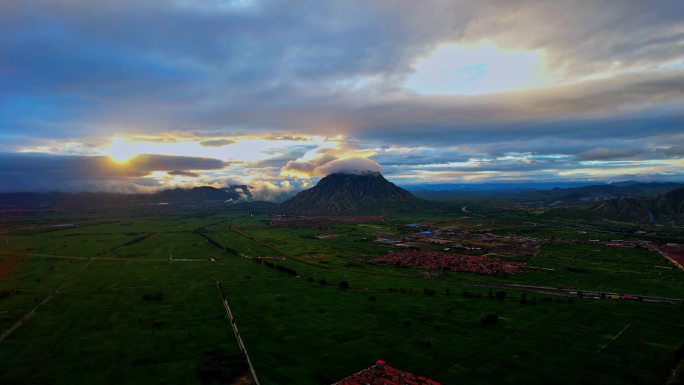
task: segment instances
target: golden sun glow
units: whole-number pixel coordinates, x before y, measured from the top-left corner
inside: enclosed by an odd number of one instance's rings
[[[131,141],[117,137],[116,137],[111,140],[111,144],[109,146],[105,151],[105,154],[109,156],[113,160],[118,163],[125,163],[137,155],[135,145]]]

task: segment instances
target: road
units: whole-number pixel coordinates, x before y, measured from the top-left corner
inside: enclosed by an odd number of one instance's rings
[[[484,215],[473,213],[467,210],[468,206],[468,205],[466,205],[462,207],[461,210],[465,213],[473,216],[484,217]]]
[[[223,304],[227,315],[240,349],[245,355],[252,377],[256,385],[260,385],[259,381],[256,375],[253,365],[243,341],[240,334],[235,320],[226,298],[223,286],[219,280],[216,284],[222,298]]]
[[[611,296],[620,297],[621,293],[589,290],[558,288],[554,287],[530,285],[512,284],[501,284],[489,283],[485,284],[471,283],[471,285],[476,286],[490,288],[496,288],[520,290],[548,294],[563,295],[581,298],[600,299],[611,299]],[[630,294],[631,298],[622,298],[622,300],[628,300],[658,303],[663,303],[679,305],[684,303],[684,299],[680,298],[635,294]]]

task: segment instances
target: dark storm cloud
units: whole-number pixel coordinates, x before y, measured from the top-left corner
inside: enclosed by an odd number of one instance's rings
[[[643,150],[639,149],[623,148],[617,148],[597,147],[582,152],[578,154],[578,158],[584,160],[603,160],[626,159],[630,159],[643,154]]]
[[[455,171],[459,172],[478,171],[504,171],[508,172],[519,171],[536,171],[554,169],[554,170],[575,168],[580,167],[576,162],[569,161],[566,159],[540,159],[518,158],[504,159],[482,159],[474,161],[470,164],[450,163],[426,165],[416,165],[412,166],[400,165],[392,166],[395,172],[399,171],[412,170],[443,172],[451,172]]]
[[[395,143],[416,143],[443,144],[482,143],[499,140],[533,139],[542,137],[572,139],[644,138],[659,134],[680,132],[684,118],[684,71],[679,71],[637,76],[633,75],[519,94],[512,93],[501,95],[469,97],[410,97],[386,103],[367,106],[357,119],[363,121],[370,130],[359,130],[358,135],[363,138],[380,140],[386,138]]]
[[[383,166],[400,166],[423,165],[451,162],[465,162],[470,158],[465,154],[463,150],[454,149],[454,148],[449,149],[419,148],[408,149],[404,148],[399,150],[390,148],[382,150],[370,158],[377,162]]]
[[[82,135],[97,123],[101,131],[112,132],[110,125],[142,125],[151,131],[204,127],[207,131],[219,125],[242,128],[321,130],[326,123],[339,123],[353,130],[371,130],[400,123],[405,126],[448,131],[454,122],[466,125],[474,118],[478,124],[486,124],[489,116],[518,119],[537,110],[537,106],[492,103],[492,110],[480,107],[469,113],[470,102],[414,97],[394,101],[363,94],[363,103],[342,84],[374,76],[381,78],[381,90],[396,90],[395,79],[409,72],[415,56],[426,53],[438,43],[495,36],[502,30],[529,48],[548,48],[561,64],[574,68],[579,65],[569,59],[596,67],[620,59],[660,62],[678,53],[670,48],[683,37],[670,31],[682,22],[674,17],[682,2],[659,2],[657,6],[636,2],[622,2],[619,7],[602,3],[571,6],[547,3],[513,2],[502,3],[433,1],[428,5],[412,2],[358,2],[322,3],[259,1],[236,7],[221,6],[216,2],[170,2],[162,1],[62,3],[31,1],[4,5],[0,17],[0,47],[5,54],[0,65],[0,77],[5,85],[0,93],[10,97],[6,107],[11,113],[2,131],[31,124],[34,132],[46,135]],[[547,112],[567,115],[587,107],[617,108],[629,102],[624,96],[657,94],[666,84],[642,83],[642,89],[623,93],[619,86],[601,98],[584,98],[582,93],[557,97],[543,107]],[[560,28],[549,20],[567,19],[569,28]],[[47,124],[34,116],[58,117]],[[581,20],[583,28],[571,27]],[[598,42],[607,49],[596,50]],[[379,114],[386,123],[376,121]],[[501,14],[513,15],[503,20]]]
[[[190,176],[191,171],[221,169],[225,167],[225,163],[217,159],[155,155],[139,155],[124,163],[117,163],[105,156],[74,156],[21,153],[0,153],[0,191],[38,191],[55,190],[66,191],[82,189],[95,190],[102,188],[107,189],[115,187],[121,190],[136,191],[136,184],[140,185],[143,180],[138,178],[147,176],[156,171],[167,171],[171,175],[179,175]]]
[[[159,171],[172,170],[176,171],[183,170],[202,170],[221,169],[225,167],[226,163],[220,160],[209,158],[159,155],[150,155],[144,154],[135,156],[129,161],[122,165],[123,168],[132,172],[147,173],[154,171]]]
[[[195,172],[187,171],[174,170],[172,171],[168,171],[167,174],[173,176],[196,177],[198,177],[202,175],[200,174]]]
[[[662,147],[657,149],[657,151],[665,155],[665,156],[680,157],[684,157],[684,145],[668,145],[664,147]]]
[[[212,140],[208,140],[199,142],[200,145],[206,147],[220,147],[229,145],[235,143],[233,140],[223,139],[216,139]]]

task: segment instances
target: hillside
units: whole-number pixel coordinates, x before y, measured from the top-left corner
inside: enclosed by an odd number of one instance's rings
[[[651,197],[662,194],[683,186],[679,183],[659,182],[647,183],[628,181],[615,183],[600,185],[592,185],[565,189],[557,188],[544,192],[539,192],[529,195],[549,199],[555,199],[563,201],[598,201],[624,197]]]
[[[679,188],[652,198],[638,198],[624,197],[605,201],[593,207],[591,211],[600,216],[605,218],[643,223],[680,223],[684,222],[684,188]]]
[[[361,174],[349,174],[337,173],[329,175],[320,180],[317,185],[312,188],[302,191],[292,198],[281,204],[279,211],[286,214],[299,215],[350,215],[383,213],[414,210],[418,208],[430,206],[428,202],[420,200],[407,191],[388,181],[378,171]]]
[[[607,184],[600,184],[572,187],[558,187],[547,189],[531,189],[519,184],[507,187],[505,185],[490,189],[486,185],[482,185],[477,188],[467,188],[443,190],[436,190],[416,189],[411,191],[417,196],[424,199],[449,201],[447,200],[487,200],[504,198],[511,201],[522,202],[535,202],[541,204],[568,203],[596,202],[619,198],[626,198],[651,197],[659,195],[683,186],[681,183],[665,182],[646,182],[625,181]]]
[[[246,186],[234,186],[223,188],[216,188],[208,186],[201,186],[188,189],[178,188],[161,191],[150,196],[151,199],[157,199],[171,201],[224,201],[228,202],[237,201],[244,197],[251,198],[251,194]]]

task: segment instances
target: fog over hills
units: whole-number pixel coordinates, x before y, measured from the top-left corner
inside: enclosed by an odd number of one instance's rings
[[[569,185],[565,183],[556,184],[504,184],[448,185],[436,189],[416,188],[409,189],[417,196],[426,199],[443,201],[469,199],[487,199],[502,198],[519,201],[536,201],[550,203],[556,202],[573,203],[600,201],[623,197],[650,197],[663,194],[679,187],[684,187],[683,183],[669,182],[646,182],[624,181],[613,183],[593,184],[577,186]]]

